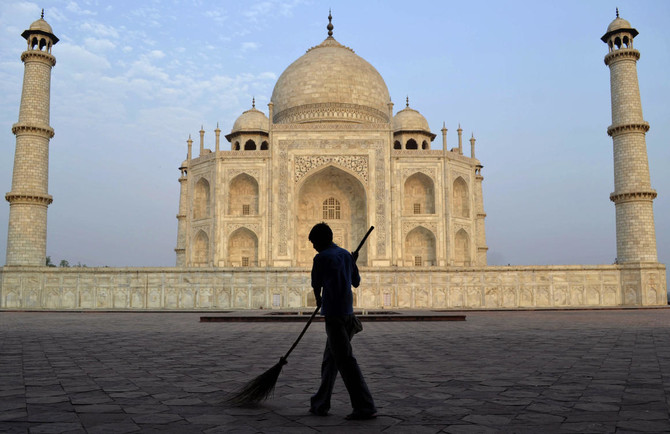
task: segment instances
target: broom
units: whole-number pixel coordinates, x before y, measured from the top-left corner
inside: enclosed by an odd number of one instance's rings
[[[242,388],[233,396],[226,401],[237,406],[244,405],[255,404],[265,400],[273,393],[276,383],[283,367],[287,362],[288,357],[298,344],[302,338],[321,307],[317,306],[300,334],[288,351],[276,364],[262,374],[253,379]],[[375,226],[371,226],[359,244],[354,253],[358,253]]]

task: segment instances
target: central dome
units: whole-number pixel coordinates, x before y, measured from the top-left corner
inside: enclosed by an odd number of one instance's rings
[[[342,45],[330,36],[319,45],[310,49],[306,53],[291,64],[280,76],[274,88],[271,100],[274,105],[273,123],[336,122],[377,123],[388,123],[390,98],[387,86],[378,71],[370,64],[349,48]]]

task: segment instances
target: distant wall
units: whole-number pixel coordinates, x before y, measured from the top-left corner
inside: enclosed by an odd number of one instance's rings
[[[308,268],[80,268],[0,267],[1,309],[85,309],[159,310],[182,309],[215,310],[219,309],[296,308],[314,305]],[[361,268],[362,283],[355,291],[355,306],[360,308],[456,309],[471,308],[495,309],[506,308],[563,308],[605,306],[651,306],[667,304],[665,265],[655,263],[630,265],[491,267],[435,269],[427,268]]]

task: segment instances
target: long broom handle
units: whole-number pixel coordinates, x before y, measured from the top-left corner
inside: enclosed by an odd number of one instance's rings
[[[288,351],[280,360],[283,364],[287,363],[286,360],[298,344],[304,335],[314,319],[320,308],[318,305],[311,315],[308,321],[300,334]],[[370,234],[373,230],[375,226],[371,226],[359,244],[354,253],[358,253],[366,241]]]

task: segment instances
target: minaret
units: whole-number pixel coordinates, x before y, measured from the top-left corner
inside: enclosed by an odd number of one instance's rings
[[[47,208],[53,199],[48,193],[48,169],[49,143],[55,132],[50,126],[50,92],[51,70],[56,63],[56,59],[51,53],[52,48],[59,40],[53,33],[51,26],[44,19],[44,10],[42,16],[20,35],[27,40],[27,49],[21,54],[21,59],[24,63],[24,76],[18,123],[13,124],[12,131],[16,137],[16,147],[11,191],[4,196],[10,204],[10,208],[6,262],[7,266],[44,266],[46,258]]]
[[[487,254],[488,248],[486,244],[485,223],[486,213],[484,212],[483,197],[483,190],[482,185],[484,178],[481,173],[483,167],[480,163],[475,166],[475,211],[476,245],[477,249],[476,254],[476,266],[487,266]]]
[[[614,190],[609,199],[615,203],[616,217],[617,263],[657,262],[657,255],[653,209],[653,200],[658,194],[651,187],[645,137],[650,125],[643,120],[636,66],[641,54],[633,47],[633,39],[639,34],[628,22],[620,17],[617,9],[616,18],[608,27],[605,35],[601,39],[609,46],[609,51],[603,60],[610,70],[612,124],[607,130],[613,141],[614,163]]]
[[[185,267],[186,265],[185,255],[186,247],[186,241],[187,221],[186,221],[188,205],[188,171],[191,158],[192,138],[191,140],[190,134],[187,143],[188,150],[187,153],[187,158],[179,168],[180,172],[180,176],[178,180],[180,185],[180,189],[179,210],[177,215],[178,225],[177,245],[175,249],[176,255],[176,267]]]

